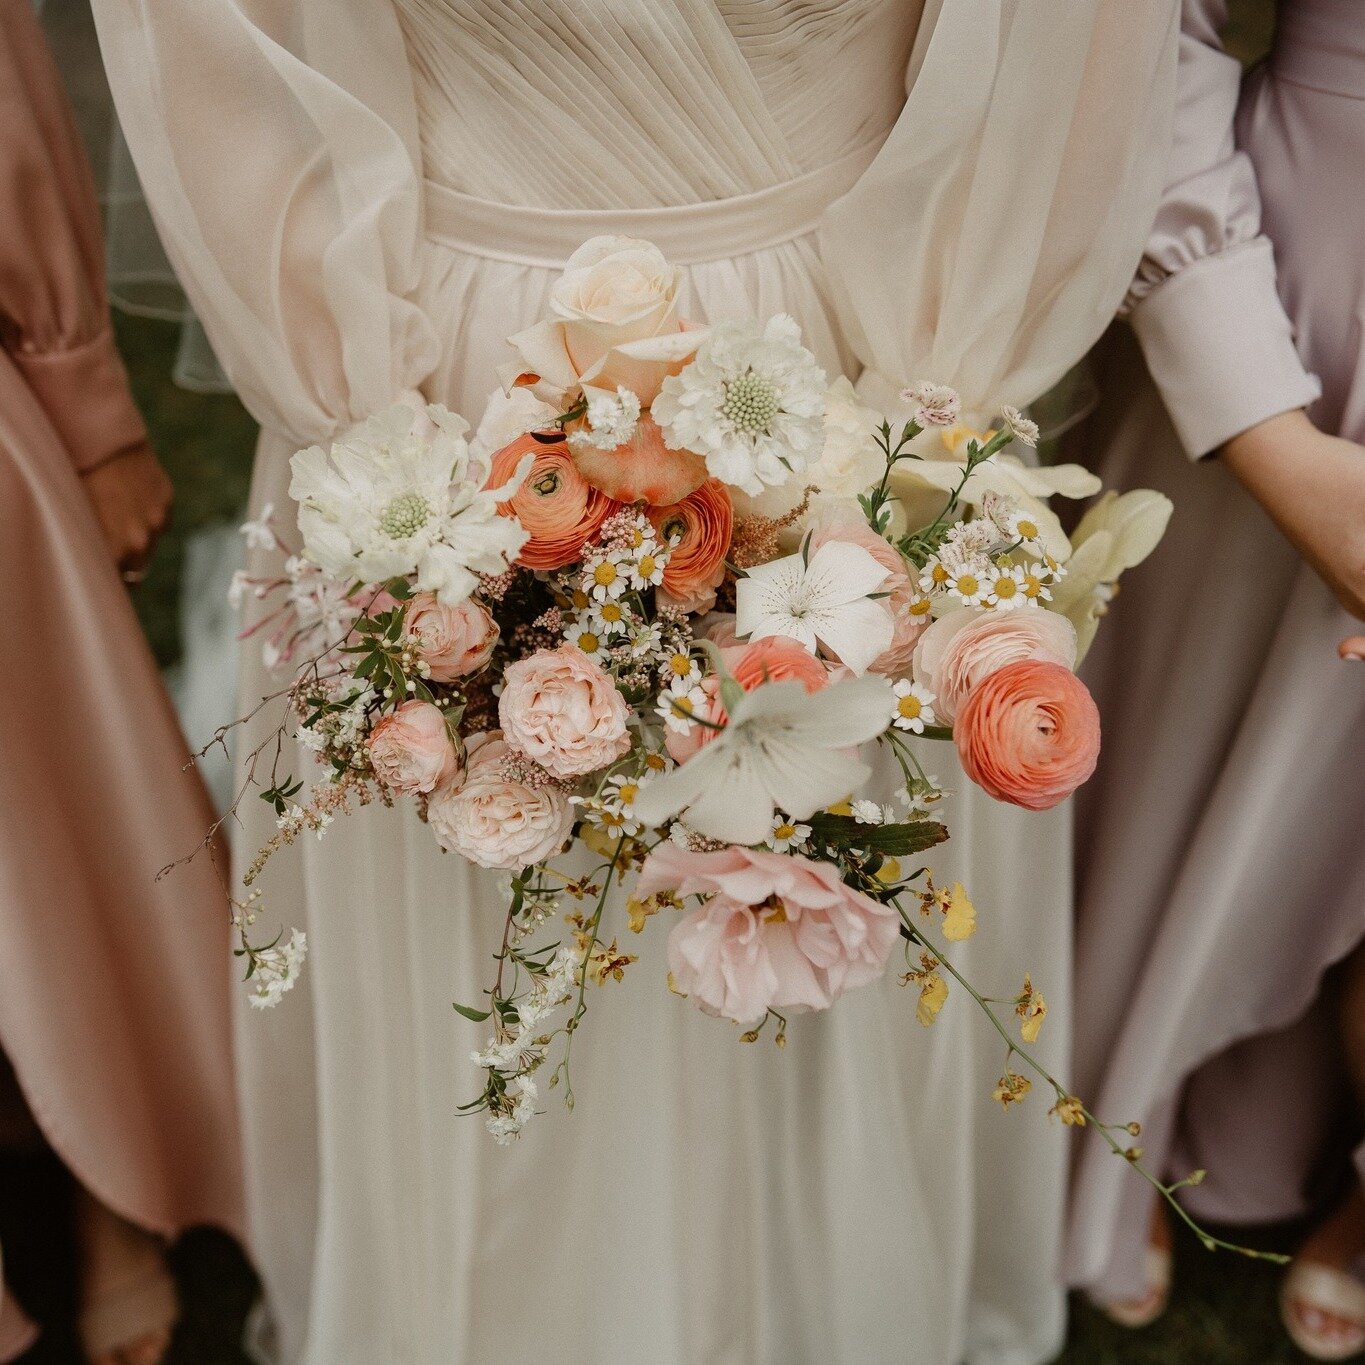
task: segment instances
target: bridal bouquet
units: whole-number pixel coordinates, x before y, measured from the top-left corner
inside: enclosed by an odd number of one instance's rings
[[[947,838],[941,785],[923,766],[929,740],[952,743],[967,777],[997,799],[1038,811],[1062,801],[1092,773],[1101,740],[1095,705],[1074,672],[1121,571],[1145,558],[1162,534],[1170,505],[1154,492],[1108,495],[1067,536],[1046,499],[1095,494],[1099,482],[1077,466],[1039,467],[1010,452],[1037,443],[1037,427],[1007,406],[992,430],[969,427],[951,388],[920,382],[903,394],[912,418],[894,426],[863,407],[847,380],[829,382],[789,316],[694,326],[680,313],[679,274],[649,242],[597,237],[576,252],[551,294],[549,318],[510,339],[515,355],[476,430],[444,407],[395,408],[292,460],[298,546],[266,517],[247,531],[288,554],[281,577],[240,580],[238,591],[282,600],[253,630],[284,677],[294,736],[318,761],[308,789],[294,778],[260,783],[280,825],[245,877],[250,888],[271,853],[359,804],[409,802],[440,848],[507,877],[503,946],[484,999],[455,1006],[487,1027],[476,1108],[499,1143],[512,1141],[557,1085],[572,1103],[568,1058],[592,989],[634,968],[634,939],[654,915],[667,920],[667,986],[703,1011],[784,1045],[790,1012],[822,1009],[886,973],[899,944],[921,1023],[931,1024],[957,974],[942,946],[973,934],[977,915],[963,885],[938,886],[915,858]],[[1056,1090],[1056,1114],[1074,1124],[1094,1117],[1027,1054],[1047,1007],[1026,976],[1001,1021],[975,991],[1007,1043],[1000,1102],[1020,1100],[1031,1083],[1010,1064],[1019,1055]],[[236,923],[255,1004],[272,1004],[296,978],[304,940],[252,945],[259,890],[236,902]]]

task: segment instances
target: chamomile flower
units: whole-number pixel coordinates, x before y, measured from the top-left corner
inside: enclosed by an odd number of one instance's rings
[[[966,606],[975,607],[983,605],[990,587],[991,568],[987,565],[969,563],[952,570],[945,586],[948,593]]]
[[[925,727],[936,723],[936,716],[933,708],[934,694],[923,685],[906,680],[896,682],[893,689],[896,700],[896,708],[892,722],[894,727],[911,733],[924,734]]]
[[[812,831],[809,825],[797,823],[787,816],[779,813],[774,820],[773,826],[766,845],[778,853],[789,852],[804,845]]]
[[[1047,571],[1036,565],[1021,566],[1022,584],[1022,594],[1028,600],[1038,604],[1052,599],[1052,594],[1048,585]]]
[[[608,641],[605,633],[591,621],[573,621],[564,630],[564,637],[567,642],[578,647],[591,659],[600,660],[605,653]]]
[[[686,691],[670,691],[661,698],[656,709],[670,730],[680,734],[686,734],[694,723],[691,718],[693,714],[705,712],[708,701],[706,693],[699,685],[693,685]]]
[[[646,779],[634,776],[617,774],[608,779],[599,797],[603,810],[619,820],[619,832],[631,835],[639,833],[643,827],[640,821],[634,817],[632,808]]]
[[[595,557],[584,565],[582,583],[583,588],[596,603],[618,598],[631,586],[630,558],[625,552],[613,552]]]
[[[646,538],[626,563],[633,588],[641,589],[661,585],[669,551],[662,547],[653,538]]]
[[[664,662],[662,670],[663,677],[669,690],[686,692],[701,681],[702,673],[699,662],[690,654],[676,649]]]
[[[640,621],[633,624],[629,632],[629,642],[632,655],[637,658],[658,652],[662,645],[662,629],[659,624]]]
[[[921,592],[927,595],[946,588],[951,576],[950,572],[938,556],[931,556],[919,574],[918,586]]]
[[[984,600],[986,605],[998,611],[1010,611],[1030,605],[1030,600],[1025,591],[1025,573],[1021,566],[997,566],[990,576],[988,590]]]
[[[628,632],[631,622],[628,613],[619,600],[610,598],[599,603],[594,603],[587,614],[587,620],[592,629],[606,639]]]

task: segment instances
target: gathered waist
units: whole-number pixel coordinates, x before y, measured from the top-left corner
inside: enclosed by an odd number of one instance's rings
[[[862,146],[834,162],[786,182],[746,194],[687,205],[639,209],[565,209],[517,206],[480,199],[427,179],[425,183],[426,238],[472,256],[558,270],[585,240],[607,232],[652,240],[675,265],[693,265],[747,255],[793,241],[812,232],[829,205],[849,191],[877,155],[880,143]]]

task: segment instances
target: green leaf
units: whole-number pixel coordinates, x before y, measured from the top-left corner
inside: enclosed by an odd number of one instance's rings
[[[837,846],[863,848],[883,856],[900,857],[924,851],[946,841],[949,836],[946,828],[936,821],[920,820],[897,824],[875,825],[863,824],[852,817],[822,812],[810,818],[813,839]]]
[[[470,1006],[454,1003],[454,1009],[462,1016],[474,1022],[483,1022],[490,1017],[491,1011],[482,1011]]]

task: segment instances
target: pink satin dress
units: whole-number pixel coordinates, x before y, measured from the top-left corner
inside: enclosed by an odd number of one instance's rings
[[[0,571],[7,601],[0,654],[6,682],[0,791],[0,1044],[44,1137],[85,1187],[114,1212],[149,1230],[169,1235],[195,1223],[240,1227],[240,1163],[229,1045],[230,962],[224,895],[206,857],[158,882],[156,872],[197,845],[213,818],[134,613],[78,477],[146,436],[111,335],[102,274],[102,240],[93,190],[59,81],[27,0],[0,0]],[[0,1361],[24,1350],[34,1331],[8,1294],[0,1302]]]
[[[1131,337],[1106,356],[1105,406],[1086,443],[1107,483],[1160,487],[1176,504],[1169,534],[1152,558],[1128,578],[1086,667],[1107,727],[1100,771],[1078,802],[1077,1086],[1107,1121],[1141,1120],[1146,1158],[1178,1175],[1203,1166],[1210,1176],[1188,1202],[1207,1217],[1248,1223],[1296,1216],[1320,1201],[1349,1173],[1349,1147],[1361,1137],[1324,992],[1326,973],[1365,938],[1365,666],[1338,660],[1336,643],[1358,627],[1218,461],[1200,458],[1262,419],[1303,406],[1321,429],[1365,443],[1365,225],[1360,217],[1365,151],[1365,4],[1360,0],[1283,0],[1272,58],[1248,77],[1219,44],[1225,0],[1185,0],[1177,128],[1169,187],[1131,297]],[[1096,1142],[1078,1148],[1069,1236],[1070,1277],[1105,1300],[1140,1293],[1150,1191]]]

